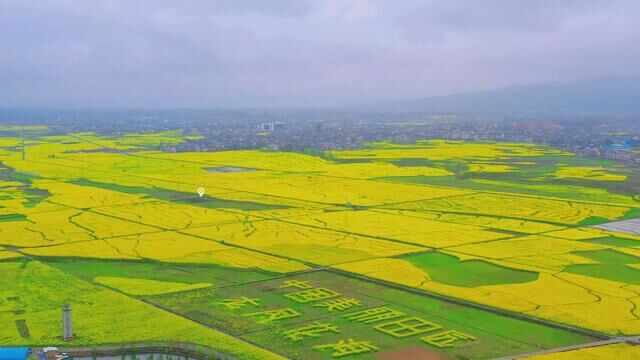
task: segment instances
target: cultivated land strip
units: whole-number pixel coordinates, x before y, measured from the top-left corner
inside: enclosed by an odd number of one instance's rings
[[[374,237],[370,235],[345,231],[338,229],[310,225],[287,220],[263,217],[263,220],[280,221],[291,224],[323,230],[328,230],[349,235],[356,235],[377,240],[377,239],[401,243],[407,245],[416,245],[415,243],[387,237]],[[143,222],[135,221],[130,218],[117,216],[97,211],[99,215],[109,216],[121,220],[157,228],[158,232],[169,231],[175,231],[183,234],[200,238],[204,240],[213,241],[218,241],[204,237],[189,233],[185,233],[178,229],[163,228],[156,225]],[[267,255],[279,257],[289,260],[293,260],[301,262],[309,266],[314,266],[313,264],[307,263],[296,259],[275,254],[236,244],[232,242],[225,242],[225,245],[240,248]],[[478,215],[478,213],[472,213],[449,211],[442,211],[442,213],[454,213],[469,215]],[[49,201],[55,204],[78,210],[85,210],[87,209],[74,207]],[[470,244],[484,242],[496,242],[506,239],[495,239],[469,243]],[[131,175],[127,175],[146,179],[159,180],[153,177],[149,177],[138,175]],[[97,170],[92,169],[91,171],[96,171],[122,175],[121,173],[117,172]],[[220,211],[236,214],[234,211],[225,209],[217,209]],[[414,200],[410,201],[404,201],[398,203],[412,203],[419,202],[422,200]],[[116,204],[107,207],[114,207],[125,206],[125,204]],[[494,215],[482,215],[490,217],[499,218],[501,216]],[[274,196],[252,192],[251,193],[270,197]],[[521,220],[525,220],[525,218],[519,217],[511,217],[514,219]],[[190,227],[193,228],[208,226],[206,224]],[[469,195],[470,194],[451,195],[453,197]],[[350,209],[336,210],[337,211],[354,211]],[[319,203],[325,205],[336,205],[329,203]],[[100,207],[90,210],[95,212]],[[55,164],[61,166],[70,167],[72,166]],[[81,167],[72,167],[78,169],[85,169]],[[231,191],[237,191],[234,189],[225,189]],[[555,225],[562,225],[559,223],[551,223]],[[394,204],[383,204],[387,206]],[[298,200],[294,198],[287,198],[289,199]],[[446,222],[439,220],[433,220],[435,221]],[[134,202],[133,204],[142,202]],[[565,228],[568,225],[564,224]],[[166,202],[161,200],[156,200],[159,201]],[[426,200],[432,200],[431,198]]]
[[[579,345],[563,347],[537,352],[527,353],[534,354],[570,350],[574,348],[581,348],[628,341],[638,341],[637,337],[611,337],[585,329],[506,310],[429,291],[422,290],[390,282],[306,262],[293,257],[274,254],[270,251],[258,250],[250,246],[233,242],[225,242],[186,232],[185,230],[212,226],[207,223],[191,226],[191,223],[185,227],[177,229],[149,223],[143,220],[137,220],[130,216],[120,216],[100,211],[104,208],[116,209],[122,206],[145,203],[147,201],[139,201],[125,204],[95,206],[86,208],[73,206],[48,200],[43,200],[61,207],[104,216],[135,224],[147,226],[156,230],[125,235],[131,236],[172,231],[180,234],[205,240],[273,257],[295,261],[311,267],[311,269],[299,272],[295,272],[268,278],[227,285],[217,288],[233,287],[248,284],[258,283],[278,278],[285,278],[303,273],[319,271],[323,270],[347,276],[359,280],[373,283],[444,301],[478,309],[513,318],[599,338],[605,340]],[[355,235],[368,239],[395,242],[399,244],[419,246],[428,249],[422,252],[430,252],[430,247],[388,236],[375,236],[342,230],[330,225],[319,226],[295,222],[296,218],[304,215],[293,215],[277,218],[268,215],[250,214],[255,218],[248,223],[257,223],[265,221],[271,221],[342,234],[346,236]],[[505,195],[511,197],[525,197],[529,198],[557,200],[567,203],[602,205],[603,203],[596,202],[576,201],[552,197],[525,195],[515,195],[511,193],[469,190],[468,193],[442,196],[419,200],[402,201],[395,203],[367,206],[365,210],[355,210],[348,208],[335,209],[335,212],[370,211],[378,213],[387,213],[377,209],[386,206],[399,205],[407,203],[418,203],[424,201],[447,199],[484,193]],[[136,174],[126,174],[122,172],[114,171],[90,169],[80,166],[63,165],[50,161],[42,161],[38,163],[87,171],[89,174],[97,172],[120,176],[134,177],[155,182],[185,184],[196,186],[199,185]],[[300,199],[251,191],[244,191],[226,187],[219,187],[215,190],[223,190],[233,193],[243,193],[263,196],[267,198],[294,200],[314,207],[320,205],[317,209],[321,209],[325,205],[346,205],[327,202]],[[437,213],[491,217],[497,219],[502,218],[523,221],[532,221],[531,219],[523,217],[488,215],[477,213],[438,210]],[[209,166],[216,166],[212,163],[160,158],[135,154],[117,150],[121,154],[136,157],[142,157],[166,161],[205,164]],[[319,174],[307,172],[299,172],[276,170],[281,173],[301,174],[362,181],[375,181],[355,178]],[[515,232],[504,231],[514,236],[508,238],[471,242],[464,245],[501,241],[528,234]],[[566,229],[578,228],[579,226],[540,220],[533,220],[538,222],[561,226]],[[119,236],[115,235],[89,240],[52,244],[48,246],[110,239]],[[187,196],[183,199],[165,200],[158,199],[157,202],[170,204],[181,200],[196,199],[195,195],[191,197]],[[84,230],[92,236],[93,230],[70,219],[70,223]],[[221,208],[215,210],[224,213],[239,215],[242,211]],[[431,220],[454,225],[459,223],[438,219]],[[489,226],[477,225],[479,227],[490,229],[496,232],[502,231]],[[231,220],[225,223],[214,223],[219,226],[236,223]],[[76,137],[78,139],[92,144],[102,146],[95,142]],[[166,309],[162,309],[188,319],[189,317]],[[121,293],[123,292],[98,283],[98,285]],[[461,190],[456,188],[428,185],[434,187]],[[631,208],[628,206],[605,204],[622,208]],[[66,183],[61,180],[45,179],[54,182]],[[198,322],[201,325],[218,330],[217,328]],[[146,261],[156,261],[149,258],[140,257]],[[354,263],[358,261],[347,261],[340,264]],[[592,293],[591,289],[583,287],[587,292]],[[131,298],[148,303],[127,294]],[[373,256],[369,259],[384,258]],[[509,258],[501,259],[509,263]],[[52,210],[47,212],[64,211],[62,210]],[[397,255],[393,257],[399,258],[404,255]],[[480,259],[487,259],[480,256],[475,256]],[[408,215],[415,218],[421,217]],[[505,357],[510,359],[515,357]],[[86,185],[77,185],[87,187]],[[546,232],[535,233],[541,234]]]

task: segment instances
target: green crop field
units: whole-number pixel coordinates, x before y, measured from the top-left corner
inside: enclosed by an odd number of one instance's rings
[[[589,341],[589,337],[426,297],[326,271],[318,271],[305,274],[218,289],[206,289],[146,298],[147,301],[213,327],[226,329],[232,334],[267,347],[278,349],[285,356],[304,359],[331,359],[332,352],[319,351],[318,347],[349,339],[374,344],[376,349],[353,357],[367,359],[379,357],[377,352],[390,352],[424,346],[424,353],[441,353],[451,358],[493,358],[515,353],[525,353],[540,348],[550,348],[576,344]],[[458,334],[468,335],[469,339],[455,347],[439,346],[437,342],[430,344],[421,339],[445,332],[454,331]]]

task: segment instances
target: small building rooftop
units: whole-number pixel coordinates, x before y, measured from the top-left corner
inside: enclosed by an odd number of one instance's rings
[[[13,347],[9,348],[5,347],[0,347],[0,360],[24,360],[26,359],[30,349],[27,347]]]

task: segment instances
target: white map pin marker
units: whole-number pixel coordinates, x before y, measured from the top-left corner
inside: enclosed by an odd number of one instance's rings
[[[205,193],[205,189],[203,187],[199,187],[197,190],[197,194],[198,193],[200,197],[204,197],[203,196]]]

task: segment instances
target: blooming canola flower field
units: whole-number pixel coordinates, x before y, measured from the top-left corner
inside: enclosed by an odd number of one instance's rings
[[[14,132],[0,130],[0,324],[0,345],[59,344],[61,304],[71,302],[76,317],[74,345],[93,345],[156,340],[190,342],[244,358],[377,358],[383,354],[402,356],[401,350],[419,348],[425,355],[446,358],[490,358],[588,342],[601,336],[640,336],[640,238],[635,235],[590,227],[611,221],[640,217],[640,203],[634,202],[638,173],[617,164],[585,159],[544,145],[434,140],[411,144],[373,143],[360,150],[330,151],[321,156],[268,150],[248,150],[209,152],[161,152],[158,146],[198,140],[200,136],[179,131],[103,136],[90,133],[50,134],[38,126],[27,134],[24,149]],[[525,329],[516,335],[502,333],[512,328]],[[107,309],[118,309],[115,323]],[[203,197],[195,190],[205,188]]]

